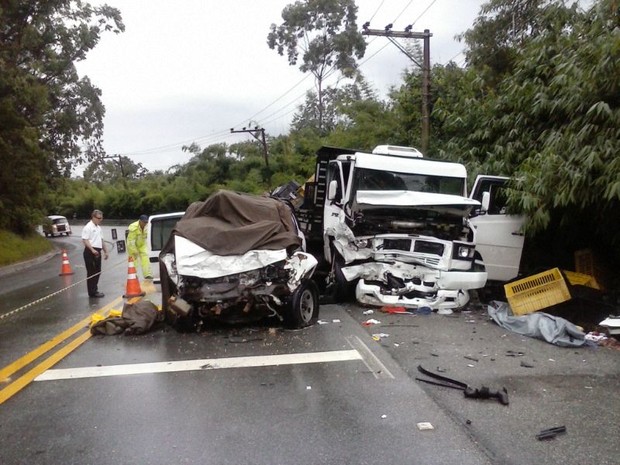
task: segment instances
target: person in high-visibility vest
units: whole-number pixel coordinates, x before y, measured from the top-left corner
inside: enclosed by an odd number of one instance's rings
[[[137,221],[129,225],[127,239],[127,247],[128,255],[132,257],[136,265],[139,264],[145,279],[153,279],[148,253],[147,243],[148,237],[148,231],[146,227],[148,222],[148,215],[141,215]]]

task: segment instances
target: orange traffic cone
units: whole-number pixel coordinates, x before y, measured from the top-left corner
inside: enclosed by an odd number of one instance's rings
[[[130,256],[128,260],[128,276],[126,286],[126,293],[122,296],[125,298],[143,296],[146,294],[141,289],[136,273],[136,269],[134,265],[133,259],[134,258]]]
[[[61,270],[59,276],[67,275],[71,275],[74,274],[74,273],[71,268],[66,250],[63,250],[62,255],[62,263]]]

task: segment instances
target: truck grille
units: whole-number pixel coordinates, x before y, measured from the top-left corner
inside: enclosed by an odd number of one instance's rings
[[[443,256],[444,250],[444,244],[439,243],[435,242],[432,242],[417,240],[414,245],[414,252],[436,255]]]
[[[386,250],[392,250],[411,251],[411,239],[384,239],[381,249]]]
[[[425,265],[430,266],[438,266],[440,262],[440,260],[439,258],[427,257],[416,257],[418,258],[422,261],[423,261]]]

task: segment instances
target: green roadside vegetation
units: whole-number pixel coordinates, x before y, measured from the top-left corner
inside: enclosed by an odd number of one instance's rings
[[[53,244],[38,233],[34,233],[23,236],[19,236],[11,232],[4,230],[0,230],[0,267],[17,263],[43,255],[53,250]]]

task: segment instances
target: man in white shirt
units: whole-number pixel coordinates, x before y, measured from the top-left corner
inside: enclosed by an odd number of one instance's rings
[[[101,271],[101,254],[107,261],[108,255],[102,236],[102,231],[100,225],[103,218],[103,213],[99,210],[94,210],[91,215],[91,219],[83,229],[81,237],[85,247],[83,253],[87,274],[87,285],[89,297],[94,298],[104,297],[104,294],[98,291],[98,283]]]

